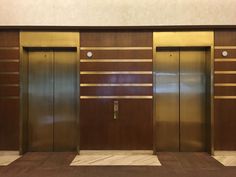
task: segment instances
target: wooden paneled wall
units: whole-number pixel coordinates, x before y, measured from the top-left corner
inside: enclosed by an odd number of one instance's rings
[[[95,32],[92,31],[88,32],[81,32],[80,71],[80,144],[81,149],[152,149],[152,94],[152,54],[152,32],[120,31],[99,31]],[[118,118],[114,121],[114,101],[119,101],[119,112]],[[92,52],[92,58],[87,57],[87,52]]]
[[[236,150],[236,31],[215,31],[215,63],[214,86],[214,104],[215,108],[214,113],[215,117],[214,121],[215,121],[214,129],[215,135],[215,150]],[[229,54],[227,56],[223,56],[221,52],[225,51]]]
[[[0,150],[15,150],[19,149],[19,33],[16,31],[0,31]]]

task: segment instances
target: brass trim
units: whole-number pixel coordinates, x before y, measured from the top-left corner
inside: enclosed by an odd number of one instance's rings
[[[218,87],[222,86],[225,87],[229,87],[236,86],[236,83],[215,83],[214,86],[218,86]]]
[[[82,75],[87,74],[87,75],[100,74],[149,74],[147,75],[152,74],[152,71],[83,71],[79,73]]]
[[[1,96],[0,99],[19,99],[21,97],[15,96]]]
[[[214,49],[236,49],[236,46],[215,46]]]
[[[72,32],[52,31],[23,31],[21,32],[20,33],[20,46],[23,47],[79,47],[80,39],[79,32]]]
[[[19,60],[17,59],[2,59],[1,61],[0,59],[0,63],[4,63],[17,62],[18,64]]]
[[[27,131],[28,123],[28,84],[28,53],[27,49],[35,47],[41,48],[45,47],[50,48],[58,48],[56,47],[65,48],[76,48],[77,55],[76,64],[76,68],[77,72],[76,77],[76,101],[77,99],[76,108],[76,117],[77,115],[76,125],[77,137],[76,141],[77,147],[77,153],[79,154],[80,149],[79,130],[79,122],[80,96],[79,98],[80,90],[80,75],[79,71],[80,67],[80,33],[76,31],[72,32],[54,31],[21,31],[20,34],[20,92],[20,154],[24,154],[27,150],[28,135]]]
[[[214,98],[214,62],[214,32],[212,31],[170,31],[168,32],[153,32],[153,62],[155,62],[156,58],[156,48],[159,47],[205,47],[209,48],[209,60],[210,58],[208,69],[209,67],[208,75],[209,81],[207,85],[209,89],[209,93],[207,95],[207,101],[209,102],[207,112],[209,120],[209,122],[208,127],[209,127],[207,136],[208,136],[209,141],[207,141],[208,147],[207,145],[207,150],[210,154],[214,154]],[[157,151],[156,146],[156,132],[157,122],[155,121],[155,117],[153,116],[153,154],[156,154]],[[155,93],[155,78],[153,76],[153,81],[154,85],[153,89],[153,93]],[[153,105],[153,115],[155,115],[156,113],[156,108],[154,104]],[[153,98],[155,103],[156,98],[155,94]],[[155,70],[155,65],[153,65],[153,69]]]
[[[236,99],[236,96],[214,96],[214,99]]]
[[[214,74],[236,74],[236,71],[214,71]]]
[[[0,72],[0,76],[2,73],[2,75],[6,75],[10,74],[15,75],[19,75],[19,72]]]
[[[0,47],[0,50],[19,50],[21,48],[19,47]]]
[[[152,50],[152,47],[80,47],[80,50]]]
[[[216,57],[215,62],[236,62],[236,58],[224,58],[226,59],[221,58],[217,58]]]
[[[152,62],[152,59],[81,59],[80,62]]]
[[[80,99],[151,99],[154,97],[150,96],[80,96]]]
[[[96,83],[93,83],[89,84],[80,84],[80,87],[91,87],[96,86],[94,87],[99,86],[105,87],[108,86],[116,87],[114,86],[133,86],[137,87],[135,86],[144,87],[148,87],[152,86],[152,83],[147,83],[141,84],[137,83],[131,84],[130,83],[126,84],[106,84]]]
[[[10,87],[8,86],[13,87],[19,87],[19,84],[0,84],[0,87]]]

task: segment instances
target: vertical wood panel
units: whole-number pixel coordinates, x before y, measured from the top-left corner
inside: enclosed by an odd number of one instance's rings
[[[80,93],[81,96],[93,96],[97,97],[106,95],[113,96],[152,96],[152,86],[145,87],[139,86],[122,86],[122,84],[138,84],[147,83],[152,84],[152,74],[143,75],[141,74],[134,75],[130,74],[95,74],[99,71],[107,71],[111,72],[116,71],[124,72],[135,71],[152,71],[152,62],[142,62],[138,61],[132,62],[128,61],[124,62],[124,58],[129,60],[138,59],[152,59],[152,32],[142,31],[99,31],[97,32],[91,31],[89,32],[81,32],[81,48],[86,47],[86,50],[81,50],[80,54],[80,58],[84,60],[89,60],[86,54],[90,50],[93,54],[92,59],[101,61],[99,62],[81,62],[80,67],[80,71],[93,71],[93,74],[80,75],[81,83],[85,84],[89,83],[98,84],[104,83],[109,84],[119,84],[119,86],[106,86],[80,87],[81,92]],[[80,99],[80,131],[80,143],[81,149],[127,149],[131,150],[140,149],[152,149],[152,99],[123,99],[98,98],[94,99]],[[117,120],[114,119],[114,101],[119,101],[119,111]],[[106,61],[111,59],[116,59],[116,62],[114,62]],[[131,47],[142,47],[137,49]],[[108,59],[104,62],[100,60]],[[149,47],[149,49],[143,48],[145,47]]]
[[[214,138],[215,146],[215,150],[236,150],[236,135],[235,137],[236,129],[236,99],[214,99],[214,130],[215,134]],[[226,48],[224,49],[215,49],[215,58],[224,58],[224,59],[231,58],[235,58],[236,56],[235,49],[229,49],[226,47],[236,46],[236,30],[225,30],[221,31],[215,31],[215,46],[222,46]],[[235,87],[229,86],[220,86],[222,87],[217,86],[214,90],[214,96],[236,96]],[[215,74],[214,79],[214,84],[221,83],[236,83],[236,74]],[[236,71],[236,62],[234,61],[228,62],[222,61],[220,62],[215,62],[215,71]],[[223,57],[222,55],[223,50],[228,51],[228,57]]]
[[[0,30],[0,88],[0,150],[19,150],[19,98],[18,100],[19,94],[19,87],[16,85],[19,85],[19,75],[11,74],[12,73],[19,72],[19,35],[18,31]],[[2,72],[7,72],[7,74]]]

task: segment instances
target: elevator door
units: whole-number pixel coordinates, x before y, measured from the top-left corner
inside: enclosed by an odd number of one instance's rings
[[[28,53],[28,126],[28,151],[72,151],[76,149],[76,51],[69,49],[40,49],[30,49]]]
[[[158,48],[156,53],[155,70],[155,94],[155,118],[157,127],[156,132],[157,137],[156,141],[157,151],[185,151],[183,152],[192,151],[206,151],[206,109],[205,111],[206,103],[206,65],[205,63],[206,53],[204,48]]]

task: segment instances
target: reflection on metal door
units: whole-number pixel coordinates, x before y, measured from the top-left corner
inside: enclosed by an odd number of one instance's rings
[[[29,122],[28,120],[29,132],[29,140],[28,151],[71,151],[76,149],[76,51],[65,49],[36,49],[30,49],[29,52],[28,64],[29,68],[28,99],[29,106],[28,114]]]
[[[205,111],[206,103],[206,66],[205,62],[206,56],[205,48],[159,48],[156,53],[155,70],[155,108],[157,123],[157,151],[206,151],[206,109]]]

